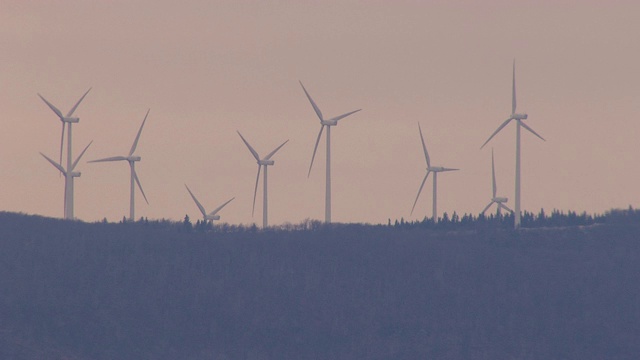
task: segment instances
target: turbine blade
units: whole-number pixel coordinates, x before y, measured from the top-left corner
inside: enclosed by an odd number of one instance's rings
[[[65,217],[66,219],[67,211],[67,195],[68,193],[66,184],[65,183],[64,198],[64,211]]]
[[[72,171],[73,171],[84,154],[92,143],[94,141],[91,141],[84,149],[80,154],[72,165],[71,170]]]
[[[64,174],[66,174],[66,172],[64,168],[59,164],[42,153],[40,152],[41,155],[55,167],[61,172]]]
[[[430,163],[430,159],[425,143],[421,130],[420,124],[418,122],[419,127],[419,131],[425,157],[426,159],[427,167],[431,167]]]
[[[65,123],[63,120],[62,125],[61,143],[60,146],[59,163],[62,164],[63,148],[64,140],[64,136],[66,121]]]
[[[491,201],[482,211],[482,212],[480,213],[484,215],[485,213],[491,206],[494,202],[495,201]]]
[[[185,183],[185,186],[189,193],[199,209],[203,216],[206,217],[206,211],[204,208],[191,191]]]
[[[91,89],[90,87],[78,101],[71,109],[68,113],[67,116],[67,117],[71,117],[79,105],[83,100],[87,94],[88,94]]]
[[[38,92],[38,95],[48,106],[60,119],[62,122],[64,118],[64,117],[60,110],[48,101],[41,95]]]
[[[237,132],[242,140],[248,148],[256,160],[256,161],[260,161],[260,158],[258,153],[251,146],[245,139],[238,130]]]
[[[264,160],[270,160],[271,157],[281,148],[290,140],[287,140],[279,146],[266,156]]]
[[[149,203],[142,187],[136,172],[134,168],[133,171],[133,175],[136,182],[147,204],[149,204]]]
[[[258,185],[261,168],[263,166],[259,165],[258,164],[258,169],[255,186],[254,193],[253,202],[252,213],[252,217],[253,217],[255,209],[255,205],[257,192]]]
[[[481,149],[500,131],[512,120],[512,118],[508,118],[510,119],[505,120],[497,129],[488,139],[481,147]]]
[[[335,117],[330,119],[330,121],[337,121],[342,119],[348,116],[357,112],[361,111],[363,109],[358,109]]]
[[[519,121],[522,126],[530,132],[539,138],[544,141],[547,141],[537,133],[531,128],[523,122],[521,121]]]
[[[131,156],[134,152],[137,146],[143,127],[145,123],[150,110],[149,108],[140,127],[136,137],[129,153],[129,156]]]
[[[493,148],[492,149],[492,178],[493,194],[493,198],[495,198],[496,197],[497,189],[495,173],[494,159],[494,155]]]
[[[515,60],[514,58],[513,65],[513,79],[512,98],[512,114],[514,114],[516,110],[516,88],[515,69]]]
[[[232,198],[214,210],[209,214],[209,216],[213,216],[217,214],[221,209],[233,200],[236,199],[234,198],[236,197]]]
[[[324,127],[324,125],[321,125],[321,129],[318,135],[315,145],[312,157],[311,162],[308,173],[308,178],[310,175],[310,174],[314,160],[319,143]]]
[[[323,117],[321,110],[319,108],[309,94],[305,88],[301,81],[299,81],[304,91],[312,106],[318,117],[321,121],[324,120]]]
[[[515,212],[514,211],[505,205],[501,203],[499,203],[499,206],[504,209],[510,212],[511,213]]]
[[[414,210],[419,197],[426,181],[431,171],[429,170],[428,170],[422,182],[418,192],[412,208],[411,212],[411,216]]]
[[[111,157],[100,159],[88,161],[90,163],[101,162],[118,161],[127,160],[127,158],[123,156],[114,156],[116,157]]]

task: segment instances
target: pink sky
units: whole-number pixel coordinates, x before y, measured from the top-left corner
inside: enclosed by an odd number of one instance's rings
[[[37,152],[57,158],[61,123],[35,94],[40,93],[66,112],[89,87],[94,87],[76,113],[82,119],[74,128],[74,158],[91,139],[94,143],[78,166],[83,176],[76,180],[76,216],[84,221],[117,220],[128,214],[129,170],[126,163],[86,164],[85,160],[127,154],[147,108],[152,108],[137,150],[143,160],[135,166],[150,203],[146,205],[138,192],[136,217],[182,219],[186,213],[197,219],[200,214],[183,186],[186,182],[209,210],[233,196],[237,198],[220,213],[230,223],[261,223],[261,193],[259,189],[255,218],[250,216],[257,163],[234,131],[239,130],[262,155],[289,138],[290,142],[274,157],[275,165],[269,169],[269,217],[272,224],[324,218],[324,141],[320,145],[311,176],[306,175],[320,124],[297,81],[301,79],[324,113],[330,117],[358,108],[364,109],[332,128],[333,221],[378,223],[402,217],[407,218],[426,168],[416,124],[421,124],[433,164],[462,169],[439,176],[439,212],[479,213],[491,198],[491,145],[495,149],[498,192],[513,201],[515,126],[509,126],[481,151],[480,146],[511,112],[511,61],[517,60],[518,110],[530,114],[526,123],[548,140],[544,142],[523,132],[522,209],[538,212],[540,208],[597,212],[639,204],[640,67],[640,2],[531,1],[523,2],[432,1],[188,1],[63,1],[33,2],[0,0],[0,106],[5,125],[1,135],[0,209],[61,218],[64,180]],[[431,181],[427,182],[412,218],[431,216]]]

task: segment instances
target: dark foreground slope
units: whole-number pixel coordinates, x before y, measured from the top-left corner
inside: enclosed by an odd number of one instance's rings
[[[460,232],[350,225],[332,229],[284,232],[186,233],[178,227],[159,224],[90,224],[0,213],[0,359],[546,359],[636,359],[640,357],[640,226],[632,224],[605,224],[586,228],[542,229],[517,232],[488,229]]]

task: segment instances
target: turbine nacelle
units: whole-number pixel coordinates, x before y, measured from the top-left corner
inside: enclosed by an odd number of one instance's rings
[[[524,120],[528,118],[528,115],[526,114],[520,114],[516,113],[511,115],[510,119],[517,120]]]
[[[81,176],[81,172],[71,172],[71,177],[79,177]]]
[[[80,119],[77,117],[64,117],[61,119],[63,122],[70,123],[78,123]]]
[[[258,165],[265,165],[267,166],[274,165],[275,161],[273,160],[260,160],[256,163],[258,163]]]
[[[214,215],[212,216],[209,215],[205,216],[205,221],[215,221],[220,220],[220,215]]]
[[[504,197],[495,197],[491,200],[498,203],[504,203],[508,202],[508,198]]]
[[[457,170],[459,169],[447,168],[440,166],[434,166],[432,167],[427,167],[427,170],[432,172],[436,172],[453,171]]]
[[[140,161],[141,159],[141,157],[139,156],[130,156],[125,159],[130,162]]]
[[[336,126],[338,124],[338,120],[321,120],[321,125],[326,126]]]

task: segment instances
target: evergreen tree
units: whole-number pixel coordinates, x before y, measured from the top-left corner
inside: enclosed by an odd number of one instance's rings
[[[183,223],[183,230],[185,230],[187,232],[191,232],[193,227],[189,217],[188,214],[186,214]]]

